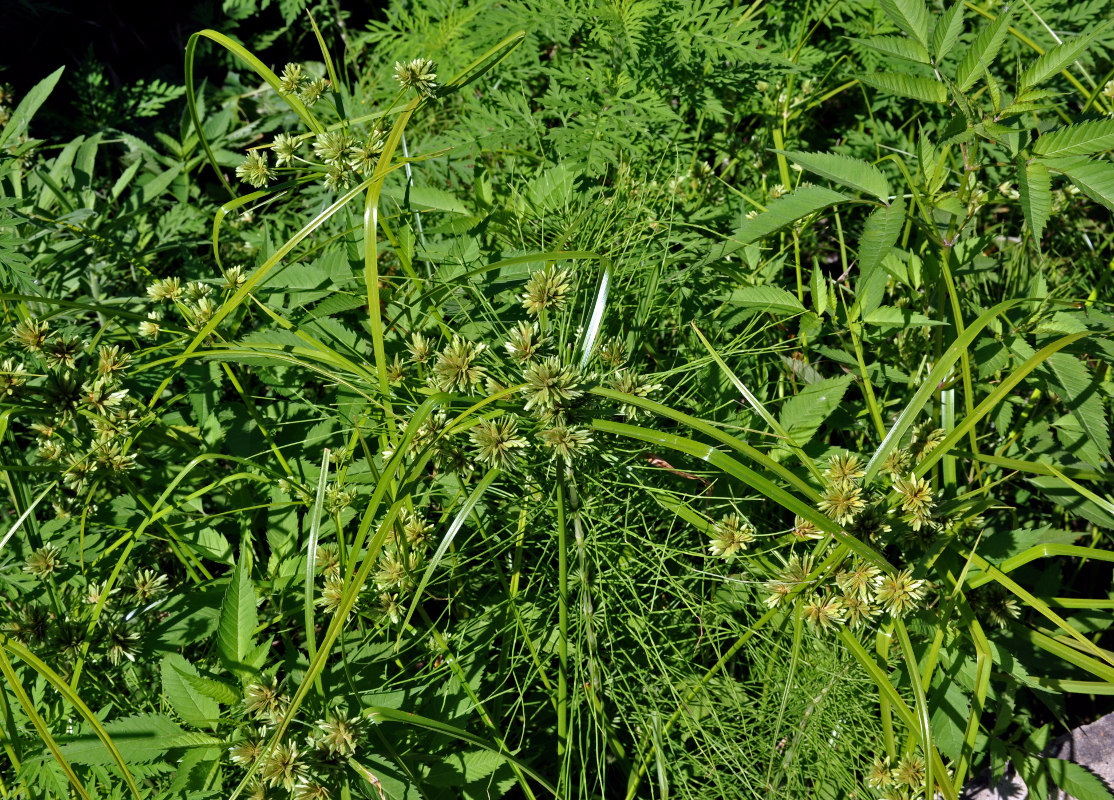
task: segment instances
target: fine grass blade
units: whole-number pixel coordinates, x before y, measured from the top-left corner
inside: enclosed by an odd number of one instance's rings
[[[417,714],[387,707],[375,706],[367,706],[363,712],[377,722],[381,721],[396,722],[421,728],[445,735],[457,740],[468,743],[494,753],[532,778],[547,791],[556,797],[560,796],[555,789],[546,779],[524,762],[510,755],[502,749],[493,746],[488,742],[462,729],[434,719]]]
[[[498,468],[488,471],[472,491],[453,519],[437,548],[431,557],[418,585],[413,594],[413,599],[401,626],[402,631],[407,629],[421,601],[425,589],[445,554],[452,544],[457,534],[483,495],[500,473]]]
[[[502,41],[474,61],[458,74],[439,88],[438,95],[445,95],[458,91],[496,66],[514,50],[525,38],[525,31],[518,31]]]
[[[770,427],[780,439],[792,449],[805,468],[809,470],[817,481],[821,480],[821,473],[811,459],[807,457],[799,445],[794,440],[792,436],[750,391],[728,366],[693,321],[692,326],[703,345],[716,363],[748,403]]]
[[[819,529],[829,534],[861,557],[881,567],[892,569],[886,560],[872,548],[844,532],[841,527],[807,503],[774,484],[768,479],[712,447],[706,444],[672,434],[622,423],[593,419],[590,426],[596,430],[638,440],[675,450],[703,460],[771,499],[787,510],[812,522]]]
[[[982,330],[997,316],[1025,302],[1024,297],[999,303],[979,316],[948,348],[940,357],[913,397],[907,404],[868,463],[863,483],[868,485],[879,472],[886,458],[899,443],[902,437],[910,428],[939,385],[948,375],[953,366],[968,349]]]
[[[63,678],[22,644],[3,637],[0,641],[0,648],[6,650],[33,669],[48,683],[75,709],[105,747],[113,761],[120,770],[126,785],[136,800],[142,800],[143,797],[121,753],[97,716]]]
[[[77,795],[84,800],[92,800],[51,733],[47,724],[36,708],[30,696],[28,695],[5,652],[6,644],[0,650],[0,670],[46,747],[62,769]],[[136,797],[140,797],[137,792]]]
[[[722,443],[735,450],[801,492],[809,501],[814,503],[820,500],[819,492],[799,477],[747,443],[720,430],[714,426],[684,413],[647,399],[596,386],[590,393],[638,407],[679,423],[699,433]]]
[[[311,515],[308,541],[306,547],[306,564],[304,594],[304,604],[307,653],[310,660],[316,656],[316,626],[314,608],[316,557],[330,464],[330,448],[324,448],[321,463],[314,503]],[[319,678],[314,684],[320,694],[324,694],[322,685]]]

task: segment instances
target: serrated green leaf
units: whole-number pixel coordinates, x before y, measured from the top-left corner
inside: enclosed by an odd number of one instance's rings
[[[933,32],[931,42],[931,49],[937,62],[943,59],[951,50],[963,30],[963,0],[959,0],[937,20]]]
[[[880,53],[918,63],[926,64],[930,63],[930,56],[927,50],[918,42],[910,38],[899,36],[874,36],[867,39],[851,39],[859,44]]]
[[[163,172],[149,179],[139,186],[141,196],[140,203],[147,204],[158,198],[173,182],[182,171],[182,164],[175,164]]]
[[[889,72],[861,74],[856,76],[861,82],[880,90],[892,94],[907,97],[925,102],[946,103],[948,98],[947,90],[943,83],[930,78]]]
[[[1049,108],[1053,105],[1042,97],[1038,97],[1032,101],[1015,98],[1013,102],[1007,105],[998,115],[1000,120],[1006,120],[1030,112],[1044,110]],[[1055,95],[1059,93],[1052,93]]]
[[[223,747],[223,740],[204,734],[187,732],[166,716],[153,714],[142,714],[107,723],[104,727],[128,765],[139,764],[156,760],[172,749],[190,747]],[[95,736],[89,734],[67,738],[60,749],[72,763],[96,765],[113,763],[108,751]]]
[[[1081,159],[1066,159],[1064,160],[1052,160],[1045,162],[1048,167],[1065,175],[1082,191],[1092,199],[1114,211],[1114,165],[1104,162]]]
[[[1064,450],[1077,460],[1093,465],[1102,463],[1103,457],[1091,439],[1081,427],[1077,418],[1069,413],[1055,420],[1050,424]]]
[[[1070,66],[1108,26],[1109,21],[1097,26],[1087,33],[1074,37],[1051,48],[1033,62],[1022,74],[1019,79],[1019,93],[1039,84],[1051,76]]]
[[[1091,378],[1085,366],[1075,357],[1066,353],[1055,353],[1047,359],[1042,369],[1061,390],[1064,402],[1083,430],[1098,449],[1099,454],[1106,454],[1104,460],[1108,461],[1111,450],[1111,442],[1103,404],[1097,382]],[[1105,465],[1100,462],[1092,465],[1100,469]]]
[[[1051,183],[1049,171],[1045,165],[1036,161],[1026,163],[1018,175],[1020,200],[1024,216],[1033,234],[1034,240],[1039,245],[1046,224],[1051,212]]]
[[[928,37],[930,20],[927,8],[922,0],[879,0],[881,7],[900,30],[917,41],[924,47],[928,47]]]
[[[822,316],[826,310],[828,305],[828,298],[827,281],[819,265],[815,264],[810,279],[810,292],[814,310],[817,316]]]
[[[745,243],[753,242],[798,220],[829,206],[850,200],[846,195],[822,187],[810,185],[802,185],[793,192],[770,203],[767,210],[746,221],[733,233],[732,238]]]
[[[808,153],[797,151],[778,151],[809,171],[852,189],[877,197],[884,202],[888,202],[890,189],[886,176],[876,167],[868,162],[839,154],[825,153]]]
[[[751,307],[777,315],[790,315],[802,313],[806,310],[796,296],[780,288],[769,286],[756,286],[735,289],[725,298],[728,302]]]
[[[879,208],[872,212],[865,223],[859,243],[859,264],[860,274],[872,272],[890,252],[901,232],[905,219],[905,200],[899,194],[889,206]]]
[[[1052,782],[1067,795],[1076,800],[1112,800],[1114,795],[1102,780],[1088,769],[1074,762],[1055,758],[1041,758]]]
[[[993,108],[997,117],[997,112],[1000,111],[1002,102],[1002,93],[1001,88],[989,70],[984,70],[983,75],[986,81],[988,92],[991,98]]]
[[[220,681],[197,675],[188,675],[184,677],[193,690],[224,705],[233,705],[241,701],[242,697],[233,687]]]
[[[806,386],[797,394],[785,401],[779,414],[779,422],[796,444],[803,446],[813,437],[821,425],[839,405],[853,378],[849,374],[835,378],[830,378]]]
[[[881,306],[864,315],[863,322],[867,324],[883,327],[929,326],[946,324],[939,321],[933,320],[925,315],[912,311],[906,308],[899,308],[891,306]]]
[[[179,762],[176,774],[167,791],[170,796],[199,800],[209,794],[201,791],[207,782],[206,778],[219,769],[220,750],[197,748],[187,751]]]
[[[891,251],[901,232],[905,216],[904,199],[899,195],[890,206],[876,209],[865,222],[859,244],[858,276],[855,283],[856,299],[850,313],[851,319],[875,309],[880,302],[886,281],[885,271],[880,269],[881,263]]]
[[[966,92],[991,64],[998,53],[1007,35],[1013,11],[1007,7],[997,18],[982,29],[960,63],[956,75],[956,82],[960,91]]]
[[[253,670],[246,661],[253,648],[253,633],[258,621],[254,588],[250,577],[251,567],[250,553],[245,548],[235,569],[230,577],[222,602],[218,624],[217,636],[218,654],[227,668],[240,674],[249,673]]]
[[[1089,155],[1099,153],[1114,148],[1114,119],[1101,119],[1075,124],[1043,135],[1033,143],[1032,154],[1048,158]]]
[[[199,692],[191,683],[189,679],[199,677],[197,670],[189,661],[179,654],[173,653],[164,657],[161,667],[162,687],[164,694],[176,713],[187,723],[195,727],[214,727],[220,712],[217,701]]]
[[[0,149],[9,141],[16,139],[26,131],[33,116],[39,108],[47,99],[62,75],[65,67],[60,67],[33,87],[22,99],[17,107],[0,133]]]
[[[234,551],[224,535],[212,528],[204,527],[191,532],[183,537],[183,542],[193,550],[205,558],[229,565],[234,565]]]

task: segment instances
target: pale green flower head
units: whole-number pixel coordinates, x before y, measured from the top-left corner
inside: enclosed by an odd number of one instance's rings
[[[260,150],[254,150],[249,152],[246,158],[236,169],[236,175],[242,181],[247,183],[255,188],[264,188],[275,176],[275,171],[268,166],[268,156],[266,151]]]
[[[396,62],[395,69],[395,77],[404,90],[412,89],[422,96],[431,97],[437,88],[436,79],[436,64],[431,60],[424,58],[415,58],[406,63]]]

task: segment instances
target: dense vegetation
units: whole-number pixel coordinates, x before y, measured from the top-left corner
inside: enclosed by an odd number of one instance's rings
[[[96,58],[27,80],[10,66],[0,114],[0,514],[0,795],[6,798],[636,798],[955,798],[972,776],[1014,765],[1038,799],[1060,787],[1081,800],[1111,797],[1084,767],[1040,755],[1052,737],[1111,708],[1114,683],[1110,408],[1114,288],[1114,8],[1103,0],[834,0],[433,0],[352,11],[331,2],[228,0],[185,46],[184,68],[121,84]]]

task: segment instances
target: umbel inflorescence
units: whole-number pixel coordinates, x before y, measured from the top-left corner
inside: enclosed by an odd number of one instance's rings
[[[388,117],[394,104],[359,125],[344,119],[326,131],[285,132],[277,134],[270,143],[251,149],[236,170],[236,178],[256,189],[264,189],[277,179],[294,179],[307,176],[317,177],[328,190],[342,191],[372,175],[384,150],[389,129]],[[302,65],[288,62],[278,80],[278,94],[307,107],[313,107],[335,90],[327,78],[310,76]],[[399,99],[409,91],[426,101],[437,94],[436,64],[427,58],[416,58],[395,66],[395,79],[399,85]]]
[[[939,430],[925,425],[916,427],[906,448],[895,448],[883,461],[878,477],[866,484],[866,464],[858,454],[841,452],[831,455],[817,472],[822,480],[815,508],[823,517],[796,516],[788,535],[763,536],[754,524],[734,509],[710,525],[708,551],[712,557],[742,562],[743,568],[761,578],[766,591],[762,601],[771,610],[799,606],[803,617],[818,634],[840,628],[861,629],[913,614],[925,607],[932,586],[918,574],[917,559],[936,536],[954,534],[965,526],[966,510],[955,507],[944,517],[931,481],[911,467],[922,460],[943,437]],[[878,553],[876,561],[862,553],[832,561],[825,557],[839,547],[840,537],[852,537]],[[994,623],[1011,615],[1007,604],[987,602],[987,617]],[[802,544],[811,547],[807,556],[793,551]],[[761,564],[780,563],[770,575]],[[768,542],[755,552],[755,542]],[[821,525],[824,516],[830,525]]]

